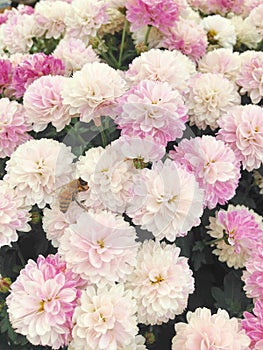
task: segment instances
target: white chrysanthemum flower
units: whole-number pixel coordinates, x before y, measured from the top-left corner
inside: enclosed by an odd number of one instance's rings
[[[60,0],[52,2],[50,1],[41,1],[36,3],[35,8],[35,12],[36,22],[41,26],[44,31],[46,38],[53,38],[57,39],[64,34],[66,26],[65,25],[65,18],[67,11],[71,10],[71,5],[64,1],[58,1]]]
[[[53,199],[55,189],[69,182],[72,178],[74,171],[73,160],[75,156],[71,152],[69,147],[55,140],[42,138],[38,140],[31,140],[19,146],[11,156],[10,160],[7,162],[5,179],[11,187],[16,189],[19,193],[19,196],[24,198],[25,205],[32,205],[37,204],[40,208],[44,207],[46,203],[51,203]]]
[[[237,45],[245,44],[249,49],[251,49],[256,48],[259,43],[262,39],[262,35],[258,32],[257,28],[249,21],[248,22],[248,18],[243,19],[241,16],[233,16],[231,19],[231,23],[234,25],[236,33],[237,39]]]
[[[185,236],[190,229],[200,223],[200,218],[203,212],[203,190],[200,189],[193,174],[191,174],[174,162],[166,159],[165,163],[159,162],[153,164],[152,169],[143,168],[134,180],[133,197],[127,209],[127,213],[133,220],[134,224],[143,226],[141,228],[152,232],[155,237],[159,240],[163,239],[164,237],[170,241],[174,241],[177,236]]]
[[[75,310],[73,317],[73,321],[74,325],[72,333],[73,340],[69,349],[74,350],[120,350],[125,349],[132,342],[138,331],[136,316],[136,303],[132,296],[132,290],[125,290],[123,284],[119,284],[112,287],[97,288],[90,286],[82,293],[79,304]]]
[[[79,113],[82,121],[87,122],[91,121],[93,119],[97,119],[103,115],[104,108],[111,106],[114,102],[116,98],[121,96],[125,91],[126,83],[119,73],[105,63],[94,62],[92,63],[86,63],[81,70],[74,73],[73,77],[69,79],[62,92],[62,96],[65,104],[70,105],[70,113],[74,114]]]
[[[208,40],[211,45],[216,47],[233,48],[233,47],[236,43],[236,38],[235,27],[232,25],[230,20],[219,15],[211,15],[213,16],[208,16],[203,19],[202,22],[203,26],[207,33]]]
[[[235,82],[240,69],[241,63],[240,56],[238,52],[234,52],[230,49],[222,48],[212,50],[208,52],[207,51],[206,55],[201,58],[198,62],[198,71],[205,73],[219,73],[224,75],[228,79]]]
[[[220,74],[212,73],[200,73],[193,77],[189,82],[190,91],[186,98],[186,104],[189,109],[189,117],[191,125],[195,124],[199,129],[205,129],[208,125],[213,130],[219,127],[218,125],[218,121],[222,114],[227,112],[231,106],[238,105],[241,103],[241,98],[237,91],[236,85],[224,77]]]
[[[76,218],[76,222],[69,225],[60,239],[59,252],[73,272],[81,276],[83,279],[100,286],[108,284],[112,285],[116,282],[121,282],[126,280],[128,274],[130,274],[136,263],[136,257],[138,245],[136,241],[136,231],[128,222],[124,221],[123,217],[106,210],[97,210],[96,212],[90,209],[84,212]]]
[[[252,24],[261,35],[261,39],[262,38],[263,32],[263,20],[262,22],[263,14],[263,4],[261,0],[261,4],[260,4],[252,10],[247,18],[247,21]]]
[[[186,307],[189,295],[194,292],[194,280],[186,258],[184,257],[179,257],[180,249],[174,245],[169,245],[164,242],[161,243],[151,240],[146,241],[142,244],[137,256],[137,264],[135,270],[128,276],[127,287],[132,290],[138,306],[138,322],[146,324],[160,324],[174,318],[177,315],[182,313]]]
[[[189,78],[196,73],[195,64],[187,56],[176,50],[171,51],[156,49],[152,49],[147,52],[142,53],[139,57],[136,57],[130,65],[125,77],[134,84],[139,83],[143,80],[151,80],[163,82],[167,82],[172,88],[177,90],[182,93],[187,91]]]

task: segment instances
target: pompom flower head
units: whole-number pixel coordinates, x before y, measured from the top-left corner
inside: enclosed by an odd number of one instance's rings
[[[231,148],[212,136],[204,135],[205,136],[182,140],[176,148],[175,146],[175,152],[171,151],[171,157],[178,162],[185,166],[187,170],[194,174],[201,188],[203,188],[205,192],[205,199],[204,203],[209,209],[213,209],[218,204],[224,204],[235,195],[236,188],[237,188],[240,176],[240,164]]]
[[[65,262],[61,261],[58,255],[51,255],[46,258],[39,256],[36,262],[30,259],[22,271],[11,287],[11,293],[6,299],[10,321],[16,332],[25,335],[30,342],[35,345],[51,346],[54,349],[58,349],[62,346],[66,345],[71,339],[71,333],[73,325],[72,320],[72,316],[78,300],[80,296],[80,287],[82,282],[79,278],[75,278],[71,271],[67,268]]]
[[[255,306],[253,310],[253,314],[248,312],[244,312],[244,320],[240,321],[242,322],[242,328],[245,330],[251,341],[250,348],[252,350],[261,350],[263,347],[263,302],[262,300],[258,300],[255,302]]]
[[[135,269],[128,277],[127,287],[133,290],[133,294],[137,302],[138,308],[138,322],[146,324],[160,324],[174,318],[177,315],[182,313],[186,307],[189,295],[194,292],[194,280],[192,276],[192,272],[189,267],[187,262],[187,258],[183,257],[179,257],[180,252],[180,248],[164,243],[155,242],[153,240],[149,241],[144,241],[138,253],[137,262]]]
[[[212,237],[219,240],[216,244],[215,242],[216,247],[213,251],[214,254],[219,256],[219,261],[226,262],[229,267],[240,268],[244,267],[248,258],[255,252],[255,247],[263,240],[263,227],[262,218],[251,209],[250,210],[244,206],[235,206],[229,205],[226,211],[222,209],[217,213],[215,218],[211,217],[209,218],[210,222],[207,233]]]
[[[119,284],[111,287],[107,286],[100,288],[90,286],[82,293],[79,305],[76,309],[73,318],[74,323],[72,349],[85,350],[108,350],[125,349],[134,339],[138,331],[136,315],[135,315],[137,308],[135,300],[133,299],[131,290],[125,290],[123,284]],[[127,349],[132,349],[132,347],[127,347]]]
[[[175,324],[176,334],[172,341],[172,350],[193,350],[208,349],[247,350],[250,343],[250,340],[245,331],[241,329],[238,319],[229,317],[227,311],[218,309],[217,313],[212,315],[210,310],[206,308],[199,308],[192,312],[187,312],[187,323],[182,323],[182,322]]]
[[[263,161],[263,111],[260,106],[246,105],[244,106],[237,106],[233,107],[225,114],[218,121],[220,128],[217,139],[218,138],[222,140],[231,147],[236,154],[237,157],[242,163],[243,168],[249,171],[259,168]]]

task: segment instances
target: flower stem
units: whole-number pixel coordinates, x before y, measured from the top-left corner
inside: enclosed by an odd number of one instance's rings
[[[118,68],[120,69],[122,62],[123,53],[124,47],[125,39],[128,23],[127,19],[125,19],[124,25],[122,33],[122,36],[120,49],[118,63]]]
[[[147,31],[145,35],[144,44],[146,46],[148,46],[148,41],[150,33],[152,26],[148,26],[147,29]]]
[[[107,144],[107,140],[104,130],[102,123],[99,127],[101,136],[102,144],[103,148],[105,148]]]
[[[205,245],[211,245],[221,241],[224,240],[224,237],[220,237],[222,238],[218,238],[207,242],[204,242]]]

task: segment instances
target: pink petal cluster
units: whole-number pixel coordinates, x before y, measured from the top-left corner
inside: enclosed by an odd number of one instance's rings
[[[187,56],[193,60],[197,61],[205,54],[208,43],[206,33],[201,24],[197,24],[195,21],[187,19],[182,18],[168,29],[162,41],[162,46],[171,50],[175,49],[180,51]]]
[[[179,256],[181,250],[174,245],[145,240],[140,248],[137,257],[137,263],[133,272],[128,276],[127,287],[132,290],[138,306],[137,316],[139,323],[150,324],[160,324],[174,318],[175,316],[183,312],[187,305],[189,294],[193,293],[194,289],[194,279],[186,258]]]
[[[15,97],[18,98],[22,97],[24,93],[27,88],[33,81],[42,76],[51,75],[62,75],[65,73],[65,69],[64,65],[61,60],[54,57],[50,55],[46,55],[43,53],[37,53],[27,57],[25,60],[16,66],[14,68],[12,83],[12,87],[15,91]]]
[[[257,214],[251,209],[250,210],[244,206],[236,206],[229,205],[227,210],[220,209],[215,218],[211,217],[209,218],[210,222],[207,233],[215,239],[219,241],[215,243],[216,247],[212,252],[219,257],[219,261],[226,262],[229,267],[239,268],[243,268],[247,261],[251,256],[255,257],[255,248],[263,239],[263,230],[262,217]]]
[[[187,323],[180,322],[175,324],[175,328],[176,334],[172,341],[172,350],[193,350],[208,349],[247,350],[250,343],[250,339],[242,329],[238,319],[236,318],[230,318],[226,310],[217,309],[217,313],[212,315],[210,310],[204,307],[205,308],[198,308],[193,312],[187,312]]]
[[[242,162],[243,168],[249,171],[259,168],[263,161],[263,111],[260,106],[250,105],[245,105],[243,106],[237,106],[233,107],[219,119],[218,124],[219,122],[220,129],[218,133],[218,138],[222,140],[231,147],[236,154],[237,158]]]
[[[31,138],[27,131],[31,130],[31,129],[25,115],[25,111],[22,105],[15,101],[11,101],[7,98],[2,98],[0,101],[0,158],[10,157],[16,148]]]
[[[120,215],[114,214],[109,211],[96,211],[90,210],[83,213],[76,219],[76,223],[72,223],[65,231],[64,235],[60,238],[59,253],[65,260],[72,271],[80,275],[83,279],[100,286],[108,284],[112,285],[116,282],[124,281],[134,266],[136,261],[137,246],[135,229],[126,222]]]
[[[12,76],[12,66],[11,62],[7,59],[0,59],[0,93],[2,93],[5,88],[10,84]]]
[[[134,185],[132,194],[132,199],[128,205],[127,214],[133,219],[133,223],[142,226],[140,227],[153,233],[157,240],[165,238],[172,242],[179,236],[185,236],[192,227],[199,225],[203,210],[203,192],[199,187],[194,175],[181,167],[177,163],[168,159],[163,163],[160,161],[153,164],[151,169],[145,168],[141,170],[134,180]]]
[[[179,7],[177,3],[173,0],[128,0],[125,5],[127,10],[126,18],[132,23],[131,30],[134,31],[146,25],[156,27],[164,31],[168,27],[174,24],[175,21],[178,20],[179,14]]]
[[[58,255],[50,255],[46,258],[40,255],[36,261],[29,260],[25,267],[21,270],[20,274],[11,287],[11,292],[6,301],[8,308],[9,318],[12,325],[16,332],[23,334],[34,345],[50,346],[54,349],[58,349],[63,346],[68,344],[71,339],[71,333],[73,325],[72,318],[73,313],[80,295],[81,280],[75,277]]]
[[[31,83],[25,92],[23,99],[26,117],[29,123],[31,123],[34,131],[38,132],[44,130],[50,122],[55,127],[57,131],[61,131],[64,127],[70,123],[72,116],[69,112],[70,106],[63,103],[61,92],[68,81],[66,77],[55,75],[56,76],[49,75],[45,76],[42,76]]]
[[[240,164],[231,148],[222,141],[218,140],[214,136],[203,135],[205,136],[188,139],[183,139],[171,154],[172,158],[186,167],[187,170],[194,174],[201,188],[203,188],[205,192],[205,199],[204,204],[210,209],[215,208],[218,203],[222,205],[234,196],[240,177]]]
[[[255,304],[253,311],[254,315],[248,312],[244,312],[244,320],[240,321],[242,322],[242,328],[245,330],[251,341],[249,349],[254,350],[259,350],[263,349],[263,302],[262,300],[258,300]]]
[[[91,285],[82,293],[79,304],[75,310],[73,317],[74,326],[73,331],[73,340],[70,346],[71,350],[110,350],[125,349],[130,350],[134,348],[130,345],[135,341],[135,337],[138,331],[137,325],[136,312],[137,307],[131,290],[125,290],[123,284],[111,286],[106,286],[102,288],[97,288]],[[142,346],[142,350],[146,349]]]
[[[155,82],[150,80],[143,80],[137,85],[132,87],[130,90],[117,100],[118,105],[116,106],[117,117],[115,121],[119,126],[122,135],[134,136],[143,138],[148,137],[152,137],[156,143],[166,146],[167,142],[174,140],[182,135],[185,128],[185,123],[187,119],[187,109],[184,104],[184,100],[179,93],[171,88],[168,83]]]
[[[240,14],[242,10],[242,6],[244,5],[245,1],[246,0],[208,0],[207,2],[207,6],[208,8],[210,13],[219,13],[223,15],[225,15],[230,12],[237,14]]]
[[[30,220],[30,216],[28,210],[20,208],[18,203],[16,200],[14,191],[11,190],[7,184],[0,180],[0,247],[7,245],[11,246],[11,242],[14,242],[18,240],[18,236],[17,231],[23,231],[25,232],[30,231],[31,227],[26,223]]]
[[[253,250],[250,255],[250,257],[247,261],[245,265],[245,269],[243,272],[242,279],[245,283],[244,287],[247,297],[253,298],[255,300],[259,299],[263,302],[263,244],[258,244]]]
[[[245,94],[246,92],[251,99],[253,104],[258,104],[263,97],[263,53],[261,52],[260,54],[258,53],[244,61],[241,67],[239,74],[237,78],[237,84],[241,86],[240,94]]]

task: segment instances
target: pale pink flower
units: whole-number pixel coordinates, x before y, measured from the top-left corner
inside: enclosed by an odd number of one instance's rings
[[[27,131],[31,130],[31,129],[25,115],[25,111],[22,105],[15,101],[11,101],[7,98],[1,98],[0,101],[0,158],[10,157],[16,148],[31,138]]]
[[[95,2],[92,0],[74,0],[71,5],[72,6],[67,7],[67,11],[64,19],[66,26],[66,37],[68,36],[74,38],[80,39],[87,44],[91,38],[96,36],[98,30],[102,24],[106,24],[108,21],[108,16],[106,11],[108,6],[103,0],[98,0]]]
[[[138,29],[146,25],[156,27],[164,31],[176,21],[179,17],[180,9],[177,3],[173,0],[127,0],[125,5],[127,10],[127,18],[131,24],[131,30],[133,31]]]
[[[74,72],[81,69],[86,63],[91,62],[99,61],[99,59],[94,50],[93,50],[91,45],[87,47],[83,41],[79,39],[75,38],[63,38],[59,43],[54,51],[52,55],[55,57],[60,59],[65,65],[66,75],[70,76]]]
[[[260,242],[255,246],[251,252],[249,259],[245,262],[245,270],[243,270],[243,274],[241,279],[243,280],[245,284],[243,288],[246,292],[246,296],[255,300],[259,299],[263,301],[263,246],[261,242]]]
[[[72,180],[72,177],[74,169],[73,162],[74,156],[66,145],[55,140],[42,138],[38,140],[30,140],[19,146],[12,154],[10,160],[8,160],[6,167],[7,174],[5,175],[5,179],[12,188],[16,188],[19,192],[19,196],[24,198],[25,202],[25,205],[32,205],[37,204],[40,208],[44,207],[46,203],[51,203],[55,194],[54,192],[56,188],[65,184]]]
[[[18,240],[18,236],[17,231],[22,231],[26,232],[30,231],[31,227],[27,223],[30,219],[30,215],[28,210],[21,208],[18,203],[15,196],[15,192],[4,182],[0,180],[0,247],[7,245],[11,246],[11,242],[14,242]]]
[[[151,169],[146,168],[141,170],[134,179],[134,184],[132,198],[127,209],[127,214],[133,219],[133,223],[153,233],[157,240],[165,238],[173,242],[177,236],[185,236],[192,227],[199,225],[201,216],[203,212],[203,192],[198,186],[195,176],[182,168],[177,164],[168,159],[164,163],[160,162],[154,163]]]
[[[64,234],[60,239],[59,252],[73,272],[79,274],[83,279],[100,286],[108,284],[112,285],[116,282],[125,281],[128,275],[132,270],[136,262],[137,245],[136,240],[136,230],[126,222],[121,216],[105,210],[94,211],[91,209],[84,212],[76,218],[76,222],[69,225]]]
[[[205,53],[208,44],[206,32],[201,24],[197,24],[194,20],[179,18],[181,19],[174,24],[168,29],[162,41],[162,46],[171,50],[175,49],[180,51],[187,56],[197,62]]]
[[[237,91],[236,85],[224,77],[220,74],[212,73],[198,73],[189,82],[189,88],[190,90],[186,97],[186,104],[189,109],[190,126],[195,124],[199,129],[205,129],[208,125],[213,131],[218,127],[218,122],[220,119],[222,114],[227,112],[231,106],[238,105],[241,103],[241,98]]]
[[[226,78],[234,82],[236,81],[236,78],[240,70],[241,62],[240,56],[238,52],[234,52],[230,49],[220,48],[206,53],[198,62],[198,71],[205,73],[209,73],[222,74]]]
[[[127,287],[132,290],[138,306],[137,316],[139,323],[150,324],[160,324],[169,320],[182,313],[187,305],[189,294],[193,293],[194,289],[194,279],[186,258],[179,256],[180,252],[180,248],[163,242],[162,243],[151,241],[145,241],[141,246],[137,256],[137,263],[134,271],[128,276]]]
[[[30,84],[35,80],[42,76],[51,75],[63,75],[65,71],[65,68],[61,60],[54,57],[50,55],[45,55],[43,52],[30,55],[27,57],[20,63],[14,67],[14,72],[13,72],[11,88],[15,90],[14,94],[16,98],[22,97],[25,91]]]
[[[220,129],[218,133],[218,138],[222,139],[226,143],[234,150],[238,159],[242,161],[243,168],[249,171],[259,168],[263,161],[263,111],[260,106],[248,105],[243,106],[236,106],[232,108],[220,118],[219,123]]]
[[[87,122],[91,121],[93,119],[97,119],[103,115],[104,110],[110,107],[114,104],[116,98],[122,95],[125,91],[125,87],[126,83],[119,73],[105,63],[94,62],[92,63],[86,63],[81,70],[74,73],[73,77],[69,79],[62,92],[62,96],[65,104],[70,105],[70,113],[74,114],[76,113],[80,113],[80,117],[82,121]]]
[[[2,94],[6,87],[10,84],[13,71],[12,70],[12,65],[9,59],[0,59],[0,93]]]
[[[79,287],[81,282],[80,279],[75,277],[58,255],[50,255],[46,258],[39,256],[36,262],[30,259],[26,265],[20,272],[20,274],[16,280],[11,286],[11,292],[6,301],[8,308],[9,318],[13,328],[19,333],[25,335],[30,342],[34,345],[50,346],[54,349],[58,349],[68,343],[71,338],[71,333],[73,325],[72,320],[72,316],[78,300],[80,293]]]
[[[263,25],[262,21],[263,15],[263,2],[258,6],[256,7],[252,10],[247,18],[248,22],[252,24],[257,30],[262,37],[263,33]]]
[[[251,100],[253,104],[258,104],[263,97],[263,52],[256,52],[255,55],[244,60],[237,78],[237,83],[241,88],[240,93],[243,94],[247,93]]]
[[[133,86],[130,90],[117,100],[118,104],[116,108],[117,117],[115,120],[121,130],[122,135],[135,136],[143,138],[148,137],[152,137],[156,143],[166,146],[167,142],[174,140],[179,137],[182,137],[183,132],[187,118],[187,109],[184,104],[184,101],[178,91],[173,90],[169,84],[165,82],[157,82],[149,80],[143,80],[137,85]]]
[[[245,17],[249,16],[249,15],[253,10],[255,8],[261,5],[262,3],[263,5],[263,1],[261,0],[245,0],[244,4],[242,8],[242,13],[243,17]]]
[[[180,322],[175,324],[175,328],[176,334],[172,341],[172,350],[189,350],[212,349],[243,350],[247,350],[250,343],[250,340],[245,331],[241,329],[241,325],[238,318],[230,318],[226,310],[218,309],[216,314],[212,315],[210,310],[204,307],[205,308],[198,308],[193,312],[188,312],[186,317],[188,323],[184,323]]]
[[[210,209],[215,208],[217,204],[224,204],[235,195],[236,188],[237,188],[240,176],[240,164],[231,148],[222,141],[218,140],[214,136],[203,135],[205,136],[188,139],[183,139],[171,154],[172,158],[186,167],[186,169],[194,174],[201,188],[203,188],[205,192],[205,197],[204,204]]]
[[[63,87],[68,83],[68,78],[60,76],[53,76],[49,75],[47,76],[43,76],[35,80],[26,90],[23,98],[23,102],[25,110],[25,114],[28,122],[32,124],[33,130],[37,132],[44,130],[50,122],[55,127],[57,131],[61,131],[64,127],[70,123],[72,116],[69,112],[70,106],[62,103],[62,98],[61,94]]]
[[[217,47],[232,48],[236,43],[236,38],[235,27],[231,23],[230,19],[223,17],[219,15],[213,15],[206,17],[202,20],[202,24],[204,28],[207,33],[208,41],[212,47]]]
[[[241,13],[243,4],[244,4],[245,0],[208,0],[207,3],[208,8],[210,13],[219,13],[223,15],[225,15],[230,12],[233,13],[237,14]]]
[[[242,322],[242,327],[251,340],[250,347],[248,347],[252,350],[259,350],[263,349],[263,300],[259,300],[255,302],[255,305],[253,311],[254,315],[248,312],[244,312],[244,320],[240,321]]]
[[[177,90],[182,93],[188,90],[188,79],[196,72],[195,65],[190,59],[179,51],[175,50],[172,51],[156,49],[152,49],[147,52],[142,53],[140,56],[135,58],[129,66],[126,76],[133,84],[138,84],[142,80],[150,80],[163,82],[167,82],[172,88]]]
[[[107,286],[100,288],[90,286],[82,293],[79,304],[75,310],[73,317],[74,326],[73,331],[73,340],[71,349],[80,350],[109,350],[126,349],[125,346],[129,345],[133,340],[138,331],[136,316],[136,303],[132,296],[132,291],[124,289],[122,283],[111,287]]]
[[[253,255],[254,258],[255,247],[263,240],[263,228],[262,217],[257,214],[251,209],[249,209],[244,206],[235,206],[229,205],[227,210],[220,209],[216,214],[216,217],[210,217],[209,219],[210,223],[207,233],[212,237],[219,240],[211,246],[215,247],[213,253],[218,256],[219,261],[224,262],[231,268],[234,267],[235,269],[242,268],[246,265],[247,260]]]
[[[35,19],[37,24],[43,29],[45,38],[53,38],[57,39],[64,34],[66,28],[65,21],[65,17],[67,12],[71,7],[67,2],[63,1],[41,1],[36,3],[35,8]]]

